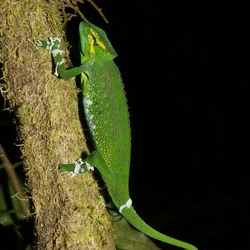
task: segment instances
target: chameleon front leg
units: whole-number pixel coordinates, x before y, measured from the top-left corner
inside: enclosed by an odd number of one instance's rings
[[[40,40],[36,40],[35,43],[38,46],[43,48],[47,50],[52,54],[55,65],[55,73],[53,73],[57,76],[60,76],[61,78],[66,79],[76,76],[84,72],[84,67],[83,65],[69,69],[65,69],[64,60],[63,55],[62,57],[63,51],[58,48],[60,48],[61,38],[57,36],[53,38],[51,37],[50,36],[48,41]]]

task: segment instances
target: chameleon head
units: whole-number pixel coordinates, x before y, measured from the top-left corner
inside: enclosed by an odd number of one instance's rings
[[[114,49],[109,40],[107,37],[106,33],[101,29],[97,27],[89,22],[81,22],[79,26],[81,52],[83,56],[87,56],[88,57],[92,55],[95,55],[97,50],[107,53],[114,58],[115,56],[116,58],[117,54]]]

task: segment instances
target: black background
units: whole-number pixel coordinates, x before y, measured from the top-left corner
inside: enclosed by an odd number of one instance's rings
[[[83,10],[89,21],[105,30],[119,56],[115,61],[120,69],[126,90],[131,118],[132,140],[132,152],[130,186],[131,197],[136,210],[146,222],[163,233],[194,244],[201,250],[243,250],[250,249],[250,220],[249,212],[250,204],[249,143],[250,78],[249,74],[250,34],[249,9],[247,4],[233,2],[197,3],[190,1],[139,1],[96,1],[108,18],[110,24],[106,24],[86,1]],[[156,242],[163,249],[178,249],[167,245]]]
[[[104,10],[110,21],[110,25],[103,25],[119,55],[116,62],[120,68],[126,89],[131,117],[132,139],[132,154],[130,188],[131,196],[138,212],[150,225],[167,234],[192,243],[202,250],[215,249],[250,249],[250,220],[249,211],[250,205],[249,140],[250,81],[249,77],[250,27],[248,6],[239,3],[217,2],[213,4],[196,3],[191,1],[168,3],[171,1],[137,1],[132,3],[124,1],[113,1],[112,4],[106,3]],[[159,244],[162,249],[173,249],[169,246]]]

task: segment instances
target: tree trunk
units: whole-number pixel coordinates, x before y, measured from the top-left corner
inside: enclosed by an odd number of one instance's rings
[[[36,46],[34,40],[43,39],[60,34],[64,37],[62,20],[58,5],[60,1],[40,1],[24,0],[20,1],[8,0],[0,0],[1,13],[0,18],[0,34],[1,44],[0,61],[3,65],[3,74],[7,92],[5,94],[16,115],[17,119],[19,140],[21,145],[22,159],[25,167],[27,178],[27,185],[30,192],[37,242],[37,249],[72,249],[109,249],[115,249],[112,234],[112,229],[109,216],[99,199],[99,188],[91,172],[73,177],[68,174],[62,173],[58,168],[59,163],[67,163],[75,161],[83,153],[88,153],[79,116],[77,95],[79,90],[76,88],[75,79],[64,81],[53,75],[52,60],[48,52]],[[66,50],[65,44],[62,49]]]

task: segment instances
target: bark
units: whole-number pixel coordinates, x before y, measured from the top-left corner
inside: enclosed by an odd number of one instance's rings
[[[110,217],[98,198],[99,192],[99,187],[91,172],[73,177],[59,171],[58,164],[72,162],[80,157],[82,153],[88,153],[86,142],[83,135],[82,122],[79,118],[78,91],[74,79],[67,81],[61,80],[54,76],[51,57],[47,51],[35,46],[34,40],[43,39],[60,34],[64,34],[61,15],[59,11],[58,1],[18,0],[0,0],[0,44],[1,48],[0,57],[0,62],[3,66],[3,78],[5,86],[1,88],[15,113],[23,163],[25,167],[27,178],[26,184],[30,192],[33,214],[29,215],[35,220],[35,231],[37,238],[37,249],[111,249],[115,249],[112,234]]]

